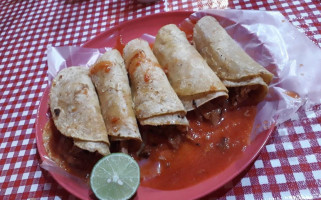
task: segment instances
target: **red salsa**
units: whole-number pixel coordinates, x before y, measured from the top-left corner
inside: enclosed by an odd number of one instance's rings
[[[144,148],[141,152],[132,154],[139,163],[141,170],[141,185],[164,190],[172,190],[190,186],[208,178],[218,173],[223,170],[233,162],[245,149],[249,142],[249,135],[251,132],[256,112],[256,106],[247,106],[223,112],[219,124],[213,125],[211,121],[206,120],[196,112],[191,112],[187,115],[190,125],[186,133],[174,127],[158,128],[160,127],[140,127],[145,144]]]
[[[109,73],[111,69],[111,68],[113,65],[113,63],[109,61],[101,61],[97,63],[90,69],[90,73],[93,74],[97,73],[98,71],[103,70],[107,73]]]

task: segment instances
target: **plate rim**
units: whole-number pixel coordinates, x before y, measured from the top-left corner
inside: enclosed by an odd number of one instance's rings
[[[115,26],[107,30],[100,33],[96,36],[90,39],[80,46],[88,48],[92,48],[91,46],[93,42],[94,41],[106,35],[110,36],[112,34],[116,31],[120,29],[122,27],[127,25],[128,24],[139,23],[137,22],[142,21],[148,18],[163,17],[161,16],[168,15],[172,15],[176,16],[178,15],[182,15],[186,17],[187,17],[195,12],[191,11],[171,11],[169,12],[157,13],[149,15],[147,15],[137,18],[122,22]]]

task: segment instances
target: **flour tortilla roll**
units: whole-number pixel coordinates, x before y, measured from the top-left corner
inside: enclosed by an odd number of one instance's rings
[[[135,113],[141,125],[188,125],[188,122],[185,116],[186,112],[182,103],[171,86],[165,74],[151,50],[148,43],[146,41],[139,39],[134,39],[127,44],[123,50],[126,67],[129,73],[130,77],[133,99],[135,106]]]
[[[75,145],[80,148],[92,152],[96,151],[103,155],[106,155],[110,153],[109,148],[109,142],[106,128],[102,116],[98,98],[93,84],[89,76],[89,70],[84,67],[69,67],[60,71],[53,81],[50,93],[50,108],[55,125],[62,134],[73,139]]]
[[[234,99],[235,103],[241,102],[247,99],[253,99],[252,103],[257,103],[265,97],[268,91],[268,85],[274,76],[262,66],[256,62],[233,40],[215,18],[209,16],[205,16],[197,22],[194,28],[193,39],[197,49],[206,60],[209,65],[217,74],[227,88],[228,88]]]
[[[111,140],[127,140],[132,139],[141,141],[141,137],[138,128],[134,112],[132,106],[133,105],[130,88],[124,61],[120,54],[117,50],[111,50],[102,55],[90,69],[91,78],[97,90],[101,106],[102,113],[109,136]]]
[[[227,98],[227,90],[226,88],[217,76],[211,69],[206,62],[193,46],[188,41],[184,32],[180,30],[175,24],[170,24],[161,28],[157,34],[153,49],[154,53],[167,75],[170,82],[175,91],[183,103],[187,111],[192,110],[213,99],[220,97]]]

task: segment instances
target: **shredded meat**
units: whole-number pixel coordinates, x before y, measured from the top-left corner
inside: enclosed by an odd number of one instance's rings
[[[217,125],[221,122],[222,118],[222,114],[224,109],[224,105],[221,104],[223,103],[212,102],[208,102],[197,109],[196,112],[199,112],[200,116],[202,116],[205,120],[209,120],[213,125]]]
[[[168,148],[176,150],[179,149],[180,146],[184,136],[182,133],[187,131],[187,127],[183,126],[170,126],[159,128],[160,127],[148,126],[142,126],[141,129],[142,137],[144,142],[142,144],[136,155],[141,159],[145,159],[149,158],[152,152],[152,149],[162,148],[165,146]]]
[[[245,103],[256,102],[256,99],[253,99],[252,96],[259,86],[255,85],[251,85],[253,86],[235,87],[228,88],[229,92],[230,105],[233,107],[236,107]]]
[[[215,125],[219,124],[221,120],[221,116],[222,110],[221,108],[218,108],[211,111],[207,112],[205,112],[203,114],[204,118],[211,121],[211,123]]]
[[[248,99],[248,95],[251,90],[249,87],[237,87],[233,88],[229,88],[230,94],[230,101],[231,105],[235,107],[239,105],[239,104],[243,102],[247,99]]]

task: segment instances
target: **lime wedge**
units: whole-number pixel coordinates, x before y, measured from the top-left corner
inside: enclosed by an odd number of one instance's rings
[[[136,191],[139,185],[140,181],[140,174],[139,167],[137,163],[133,158],[126,154],[120,153],[114,153],[104,157],[96,163],[91,173],[90,180],[90,184],[93,191],[97,198],[102,199],[110,200],[114,200],[129,199]]]

